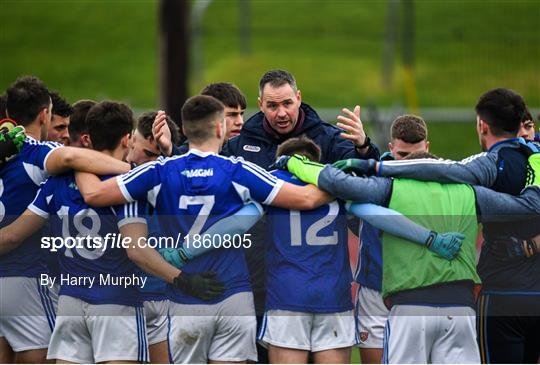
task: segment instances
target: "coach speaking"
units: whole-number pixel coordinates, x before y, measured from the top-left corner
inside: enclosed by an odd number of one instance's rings
[[[344,158],[379,159],[379,151],[366,135],[360,117],[360,108],[356,107],[353,112],[343,109],[345,116],[339,116],[338,128],[322,120],[313,108],[302,102],[301,93],[292,74],[283,70],[273,70],[265,73],[259,83],[259,93],[258,104],[261,111],[248,119],[239,135],[229,140],[223,147],[222,154],[228,156],[239,156],[266,169],[274,162],[278,145],[290,138],[305,135],[314,141],[321,149],[321,163],[328,164]],[[250,273],[259,327],[264,312],[265,298],[265,250],[263,224],[254,227],[253,247],[245,252]],[[259,362],[268,362],[259,346]]]
[[[371,158],[378,159],[380,154],[378,149],[365,134],[359,115],[360,110],[357,106],[353,112],[344,109],[345,116],[340,116],[338,125],[341,129],[323,121],[310,106],[302,102],[301,93],[292,74],[283,70],[272,70],[264,74],[259,83],[259,94],[258,103],[260,111],[249,119],[245,124],[239,136],[231,139],[223,146],[222,155],[239,156],[262,167],[267,168],[274,162],[277,146],[289,138],[305,135],[317,143],[322,151],[321,163],[331,163],[339,159],[352,157],[367,159]]]

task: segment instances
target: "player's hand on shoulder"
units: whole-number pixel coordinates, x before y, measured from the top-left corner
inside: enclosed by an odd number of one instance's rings
[[[277,158],[275,162],[269,166],[269,170],[273,170],[277,169],[282,170],[287,170],[287,164],[291,157],[292,156],[286,155],[281,155],[281,156]]]
[[[376,171],[376,165],[377,161],[373,159],[366,160],[360,159],[355,159],[351,158],[351,159],[340,160],[333,163],[332,166],[343,171],[347,173],[353,173],[359,176],[368,176],[375,175]]]

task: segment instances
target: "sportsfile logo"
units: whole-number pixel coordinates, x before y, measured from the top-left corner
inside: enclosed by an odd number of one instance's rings
[[[213,176],[213,168],[208,168],[210,169],[197,169],[184,170],[180,173],[188,178],[199,177],[208,177]]]

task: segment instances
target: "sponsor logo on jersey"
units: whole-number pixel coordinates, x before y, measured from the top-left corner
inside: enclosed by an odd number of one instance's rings
[[[206,177],[213,176],[214,172],[213,173],[213,168],[208,168],[210,169],[197,169],[184,170],[180,173],[188,178],[199,177]]]
[[[243,146],[243,150],[244,150],[248,152],[260,152],[261,148],[259,146],[245,145]]]

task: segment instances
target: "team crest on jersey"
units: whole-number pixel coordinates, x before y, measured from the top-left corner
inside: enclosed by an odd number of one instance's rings
[[[260,152],[261,148],[259,146],[245,145],[243,146],[243,150],[244,150],[248,152]]]
[[[213,176],[213,168],[208,168],[210,169],[191,169],[187,170],[187,169],[182,171],[181,174],[187,177],[187,178],[200,177],[206,177]]]
[[[369,333],[367,332],[360,332],[360,338],[361,342],[366,342],[369,336]]]

